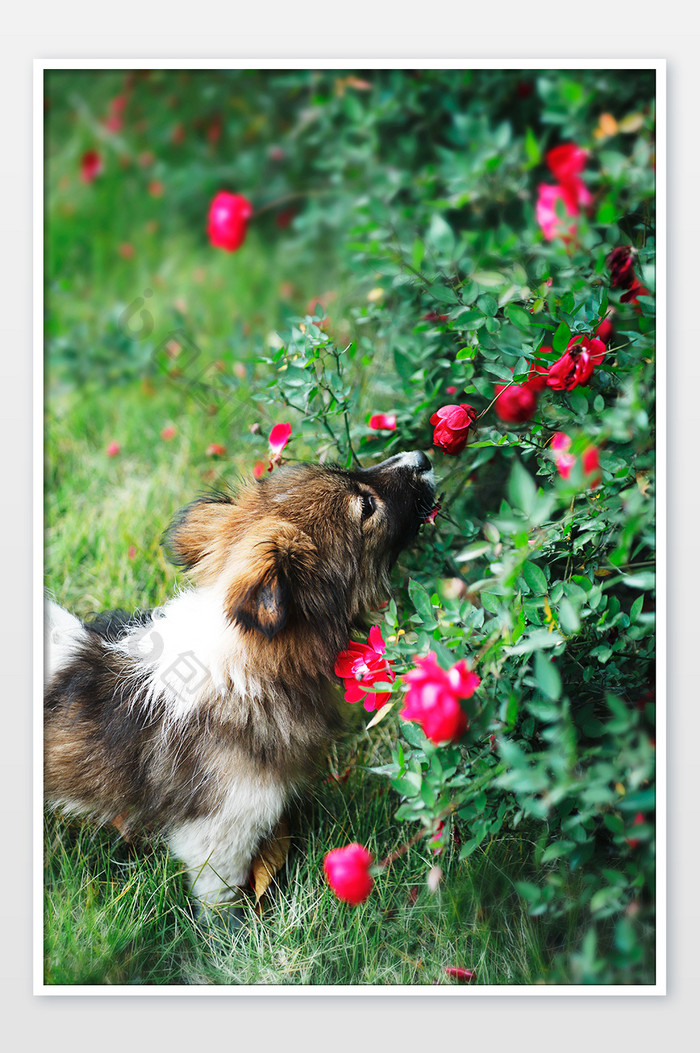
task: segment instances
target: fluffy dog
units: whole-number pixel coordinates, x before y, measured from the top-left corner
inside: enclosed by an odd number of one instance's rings
[[[284,467],[262,481],[246,485],[235,498],[215,493],[194,501],[175,518],[164,539],[169,558],[188,571],[195,584],[156,610],[131,616],[111,611],[85,624],[53,603],[48,606],[45,708],[45,791],[49,805],[105,823],[115,823],[127,838],[144,829],[163,837],[186,869],[195,899],[207,906],[230,902],[247,878],[258,845],[273,830],[291,796],[297,792],[340,727],[335,658],[348,644],[351,627],[362,613],[387,599],[390,568],[435,503],[431,461],[420,451],[396,455],[374,467],[352,471],[308,464]]]

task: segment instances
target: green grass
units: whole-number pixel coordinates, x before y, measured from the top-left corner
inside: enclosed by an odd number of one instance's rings
[[[322,859],[328,848],[356,839],[366,844],[378,859],[403,841],[407,832],[391,818],[397,804],[384,782],[363,770],[378,754],[377,743],[361,732],[347,738],[330,767],[342,772],[349,763],[350,775],[344,784],[330,777],[316,785],[309,801],[293,818],[294,846],[260,917],[249,903],[242,924],[232,935],[224,927],[202,928],[192,915],[178,866],[161,846],[126,846],[112,830],[93,831],[86,825],[51,816],[47,821],[45,980],[46,984],[414,985],[451,984],[443,969],[456,965],[475,970],[480,985],[531,984],[545,979],[554,942],[566,938],[566,931],[549,931],[525,913],[512,882],[529,873],[526,841],[510,836],[494,842],[466,862],[458,862],[456,848],[448,848],[437,860],[418,844],[380,876],[368,901],[357,909],[340,903],[326,886],[322,873]],[[433,894],[426,884],[426,873],[437,862],[443,870],[443,881]]]

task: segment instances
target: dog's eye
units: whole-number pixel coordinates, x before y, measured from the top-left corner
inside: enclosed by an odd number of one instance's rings
[[[362,520],[363,522],[374,514],[376,507],[376,502],[374,497],[369,494],[362,494]]]

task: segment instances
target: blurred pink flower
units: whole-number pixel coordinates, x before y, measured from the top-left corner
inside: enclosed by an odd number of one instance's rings
[[[160,435],[163,440],[168,441],[174,438],[177,432],[176,426],[172,425],[168,425],[162,429]]]
[[[279,423],[272,427],[269,437],[269,462],[268,471],[271,472],[276,464],[279,463],[283,449],[286,447],[291,435],[291,423]]]
[[[81,178],[83,182],[88,183],[92,182],[103,170],[103,163],[101,155],[95,150],[90,150],[85,152],[82,156],[80,164]]]
[[[331,850],[324,857],[323,870],[329,885],[339,899],[352,905],[358,905],[365,901],[371,892],[374,882],[369,870],[374,858],[366,848],[358,843],[353,843],[343,847]]]
[[[376,430],[395,430],[397,425],[397,420],[395,414],[375,414],[370,417],[369,422],[369,428]]]
[[[247,231],[247,224],[253,213],[253,206],[244,196],[221,190],[212,200],[209,211],[207,232],[212,245],[233,252],[240,248],[244,242]]]
[[[568,479],[571,471],[576,462],[576,457],[568,452],[572,442],[571,438],[566,433],[556,432],[551,441],[550,447],[554,453],[555,461],[558,472],[564,479]]]
[[[216,443],[211,443],[206,450],[206,454],[209,456],[216,456],[214,457],[224,456],[226,453],[226,449],[223,445]]]
[[[106,452],[108,457],[112,457],[117,456],[120,452],[120,444],[116,441],[111,441],[107,447]]]
[[[556,209],[557,202],[562,201],[566,212],[571,216],[578,216],[578,209],[571,205],[570,199],[559,185],[540,184],[538,188],[538,197],[536,205],[536,217],[546,240],[550,241],[559,236],[564,237],[574,236],[576,229],[576,223],[565,226]]]

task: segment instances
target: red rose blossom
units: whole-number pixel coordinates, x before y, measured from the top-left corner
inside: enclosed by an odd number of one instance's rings
[[[396,430],[397,422],[396,415],[392,414],[373,414],[369,420],[369,428],[376,430]]]
[[[324,857],[323,870],[329,885],[339,899],[352,905],[358,905],[365,901],[371,892],[374,882],[369,870],[374,858],[366,848],[358,843],[352,843],[343,847],[331,850]]]
[[[244,242],[247,230],[247,224],[253,213],[253,206],[244,196],[221,190],[212,200],[209,211],[207,232],[212,245],[233,252],[240,248]]]
[[[595,365],[603,361],[606,350],[604,342],[596,337],[589,338],[581,336],[576,336],[569,341],[565,354],[549,368],[547,385],[554,390],[572,390],[579,385],[586,385],[593,374]]]
[[[563,184],[569,183],[580,176],[585,168],[587,157],[587,151],[573,143],[558,145],[547,152],[545,160],[552,173],[559,182]]]
[[[344,696],[348,703],[363,701],[364,707],[367,711],[381,708],[390,698],[391,692],[371,692],[371,687],[376,683],[394,683],[395,673],[391,668],[392,662],[384,657],[386,646],[379,627],[375,625],[370,630],[367,644],[351,641],[347,649],[338,654],[335,664],[335,674],[344,680],[345,691]]]
[[[544,391],[547,386],[547,379],[549,371],[549,363],[536,359],[531,363],[527,381],[525,386],[538,394]],[[542,346],[539,350],[541,354],[546,354],[553,353],[551,347]]]
[[[607,316],[603,318],[595,329],[593,336],[607,344],[613,334],[613,324],[611,319]]]
[[[409,687],[404,699],[404,707],[399,716],[406,720],[412,720],[419,724],[427,738],[436,743],[457,741],[468,727],[468,719],[458,700],[470,698],[481,682],[479,676],[471,671],[464,660],[458,662],[447,672],[439,666],[434,652],[430,652],[423,658],[415,660],[415,668],[404,675],[403,680]]]
[[[467,444],[469,428],[473,425],[477,415],[475,409],[466,403],[457,405],[447,405],[440,408],[431,416],[430,421],[434,426],[433,444],[445,453],[455,455],[461,452]]]
[[[472,983],[476,978],[476,973],[472,970],[459,967],[445,967],[443,971],[453,979],[461,983]]]
[[[494,410],[499,419],[507,423],[521,424],[531,419],[537,407],[538,400],[536,390],[529,384],[523,385],[496,385],[494,390],[497,397],[494,406]]]
[[[280,461],[281,455],[291,436],[291,424],[287,422],[276,424],[272,429],[269,436],[269,464],[268,471],[271,472],[276,464]]]
[[[630,245],[615,247],[607,257],[607,264],[611,279],[611,285],[615,288],[629,289],[636,280],[633,262],[633,250]]]
[[[206,454],[209,456],[224,456],[226,452],[226,448],[222,445],[217,443],[212,443],[207,447]]]
[[[92,182],[103,171],[103,164],[101,155],[95,150],[89,150],[82,155],[80,164],[81,178],[83,182],[88,183]]]

